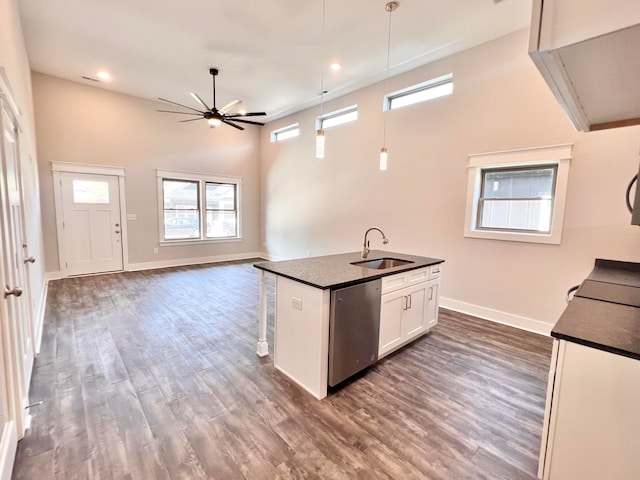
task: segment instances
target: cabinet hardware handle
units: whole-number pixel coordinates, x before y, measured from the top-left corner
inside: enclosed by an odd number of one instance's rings
[[[412,306],[412,299],[411,295],[408,295],[408,304],[407,309],[410,309]]]
[[[407,296],[403,296],[403,310],[407,310],[408,301],[408,297]]]
[[[432,300],[433,298],[433,287],[430,287],[429,290],[429,300]]]
[[[25,257],[24,259],[24,263],[33,263],[37,260],[32,256],[28,257],[29,258]]]

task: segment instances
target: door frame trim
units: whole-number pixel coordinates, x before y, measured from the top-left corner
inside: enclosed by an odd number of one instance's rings
[[[67,162],[61,162],[51,161],[51,169],[53,178],[55,210],[59,265],[59,272],[65,272],[64,277],[68,277],[63,266],[66,261],[66,255],[61,240],[64,236],[61,222],[63,217],[62,206],[61,173],[70,173],[100,175],[118,176],[120,210],[120,222],[122,235],[121,240],[123,267],[123,271],[128,271],[129,267],[128,248],[128,226],[126,220],[125,181],[125,175],[126,171],[124,167],[114,166],[95,165]]]

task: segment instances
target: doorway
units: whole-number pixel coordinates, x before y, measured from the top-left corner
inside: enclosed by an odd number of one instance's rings
[[[54,185],[56,204],[56,215],[60,264],[60,271],[65,276],[70,276],[122,271],[124,267],[124,233],[122,217],[124,177],[116,174],[102,173],[91,173],[92,167],[78,165],[78,169],[83,171],[54,170]]]

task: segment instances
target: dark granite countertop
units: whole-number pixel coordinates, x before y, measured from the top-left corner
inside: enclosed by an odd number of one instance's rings
[[[306,284],[319,289],[333,289],[342,288],[391,275],[432,265],[443,263],[445,260],[399,253],[375,250],[371,250],[366,260],[385,258],[394,258],[413,261],[413,263],[381,270],[365,268],[351,263],[361,261],[361,252],[357,252],[273,262],[261,262],[254,264],[256,268]]]
[[[596,259],[595,266],[587,279],[591,280],[636,287],[640,287],[640,263],[626,262],[608,260],[600,259]]]
[[[619,291],[614,287],[619,286],[625,288],[625,295],[619,297],[615,295],[610,298],[598,299],[587,296],[579,296],[580,289],[571,301],[552,330],[551,335],[556,338],[562,339],[617,354],[640,360],[640,308],[624,303],[620,298],[627,298],[630,290],[632,296],[636,287],[640,295],[640,264],[597,259],[594,269],[581,287],[592,287],[593,290],[606,293]],[[599,283],[601,288],[597,288]]]

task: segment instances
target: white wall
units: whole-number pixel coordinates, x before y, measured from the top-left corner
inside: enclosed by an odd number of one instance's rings
[[[17,0],[0,0],[0,66],[4,69],[13,94],[13,98],[21,112],[18,121],[21,130],[19,134],[20,162],[24,196],[24,210],[27,250],[28,254],[37,258],[36,264],[28,264],[30,301],[35,316],[41,314],[44,307],[44,252],[41,229],[41,218],[36,146],[30,71],[20,20]]]
[[[259,152],[258,129],[250,127],[243,131],[224,126],[211,130],[205,122],[178,123],[179,116],[159,113],[155,109],[166,109],[166,104],[146,100],[34,72],[33,84],[40,171],[47,272],[59,271],[51,161],[126,167],[125,187],[127,213],[136,214],[137,220],[127,222],[129,263],[135,268],[196,262],[203,260],[250,256],[259,250]],[[159,229],[156,168],[200,173],[237,176],[242,177],[242,241],[193,245],[159,246]],[[158,255],[152,252],[158,247]]]
[[[261,216],[264,233],[263,246],[273,258],[291,258],[359,250],[366,227],[380,226],[391,240],[384,249],[446,259],[442,288],[443,305],[547,333],[565,307],[565,291],[588,275],[596,257],[640,262],[640,228],[629,225],[630,218],[623,196],[628,182],[639,169],[640,126],[583,134],[575,132],[526,53],[528,45],[528,31],[521,31],[444,59],[335,100],[324,105],[324,113],[358,103],[359,121],[326,131],[326,159],[314,159],[314,121],[319,112],[318,107],[269,123],[261,132]],[[463,238],[467,179],[467,158],[468,154],[557,144],[573,143],[575,147],[571,165],[562,244],[555,246]],[[382,95],[453,71],[454,95],[387,113],[387,143],[389,151],[389,171],[378,171],[378,153],[382,143],[383,119],[381,111]],[[271,130],[299,121],[302,136],[272,145],[268,136]],[[381,248],[381,242],[374,236],[371,246]]]

